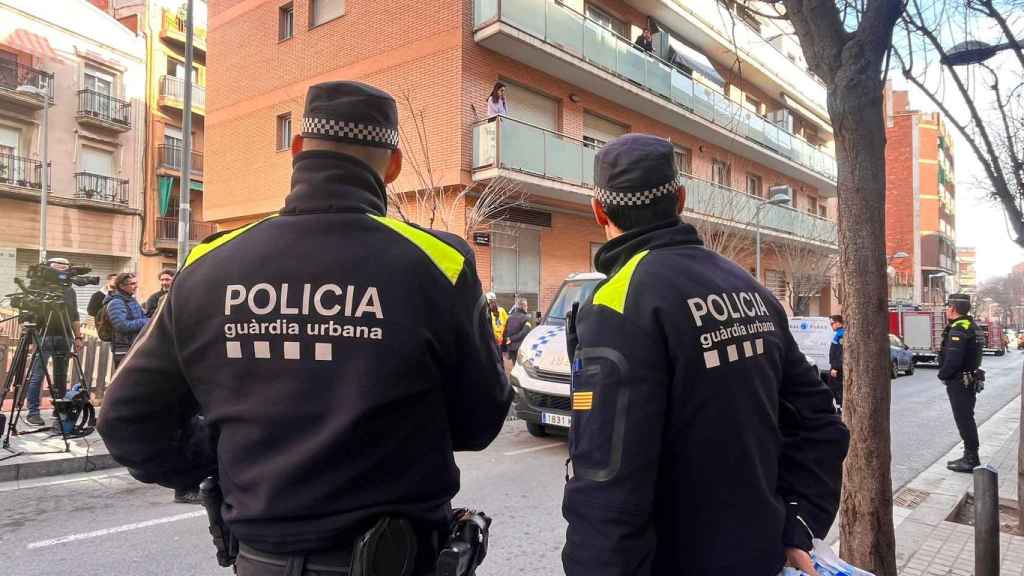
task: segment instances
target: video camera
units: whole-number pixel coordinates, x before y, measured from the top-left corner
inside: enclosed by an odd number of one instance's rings
[[[98,285],[100,280],[99,276],[85,276],[93,269],[83,266],[69,266],[67,270],[59,271],[46,264],[41,263],[32,265],[28,268],[27,275],[30,289],[41,290],[52,289],[58,287]]]

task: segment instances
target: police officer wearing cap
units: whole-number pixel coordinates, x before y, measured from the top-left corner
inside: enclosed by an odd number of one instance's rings
[[[957,429],[964,444],[964,453],[961,458],[947,462],[948,469],[958,472],[972,472],[974,468],[980,465],[978,432],[974,416],[977,392],[974,373],[981,365],[983,346],[978,337],[975,321],[969,315],[971,303],[969,294],[951,294],[947,300],[946,315],[948,322],[943,334],[939,358],[938,378],[945,384]]]
[[[462,239],[388,218],[385,186],[400,174],[396,104],[389,94],[358,82],[328,82],[308,90],[301,135],[294,138],[292,188],[280,212],[248,226],[212,236],[193,249],[156,314],[117,373],[106,396],[98,428],[114,458],[140,480],[175,488],[193,487],[209,474],[219,475],[224,520],[241,545],[235,569],[241,575],[345,574],[357,561],[378,567],[377,574],[424,574],[432,572],[450,520],[450,501],[460,488],[453,451],[484,449],[501,430],[512,397],[493,338],[472,251]],[[380,570],[379,561],[404,563],[393,571]],[[381,526],[404,529],[379,538]]]
[[[611,142],[596,154],[593,213],[609,239],[595,257],[595,267],[608,276],[571,318],[567,331],[572,370],[571,478],[566,485],[563,510],[568,526],[563,562],[567,576],[702,574],[777,574],[786,562],[812,573],[809,551],[812,537],[824,538],[836,515],[848,435],[829,391],[794,343],[783,306],[744,269],[704,247],[694,227],[679,220],[687,192],[677,181],[671,142],[650,135],[628,134]]]

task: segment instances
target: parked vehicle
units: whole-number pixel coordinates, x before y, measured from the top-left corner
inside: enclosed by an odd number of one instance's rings
[[[899,337],[912,353],[915,364],[927,363],[932,364],[937,364],[939,351],[941,347],[942,332],[946,324],[945,311],[943,305],[930,305],[903,306],[899,308],[890,307],[890,333]]]
[[[984,353],[991,353],[997,356],[1003,356],[1007,350],[1007,345],[1004,339],[1003,327],[997,322],[978,322],[979,330],[984,339],[983,350]]]
[[[826,380],[830,370],[829,355],[829,350],[833,335],[830,318],[826,317],[792,317],[789,321],[789,328],[801,352],[807,357],[808,361],[818,369],[822,379]]]
[[[912,375],[914,372],[914,355],[909,346],[904,343],[902,339],[894,334],[889,335],[890,342],[891,376],[894,379],[898,377],[901,372],[907,375]]]
[[[565,338],[565,319],[573,304],[587,299],[605,276],[599,273],[580,273],[571,275],[563,284],[540,324],[530,332],[522,342],[516,362],[510,374],[510,381],[515,393],[515,412],[517,417],[525,421],[530,434],[536,436],[546,436],[550,428],[569,429],[572,418],[570,394],[571,373]]]

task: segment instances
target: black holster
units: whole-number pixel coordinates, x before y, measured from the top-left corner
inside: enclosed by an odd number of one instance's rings
[[[352,557],[349,576],[412,576],[416,567],[416,561],[418,550],[417,535],[410,521],[403,518],[383,517],[372,528],[357,538],[352,550]]]
[[[979,368],[965,372],[961,376],[961,381],[966,390],[976,394],[982,392],[984,389],[986,374],[984,370]]]
[[[223,519],[221,509],[223,501],[223,496],[216,477],[211,476],[202,481],[199,488],[202,503],[206,511],[209,523],[209,531],[216,549],[216,554],[219,565],[223,567],[230,567],[234,565],[238,554],[238,541],[232,535],[229,528]]]
[[[435,576],[474,576],[476,568],[483,562],[487,552],[489,536],[489,527],[492,520],[482,512],[465,509],[458,509],[453,511],[453,521],[449,538],[438,557],[437,569]]]

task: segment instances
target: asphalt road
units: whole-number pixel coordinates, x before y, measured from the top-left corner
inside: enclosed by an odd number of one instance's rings
[[[120,469],[92,474],[45,479],[31,486],[0,486],[0,576],[93,576],[126,575],[136,576],[227,575],[231,573],[216,566],[201,507],[171,503],[171,491],[136,483]],[[521,422],[510,422],[494,444],[486,452],[458,455],[464,488],[454,504],[482,508],[495,518],[490,554],[480,573],[486,576],[525,576],[561,574],[560,554],[565,528],[560,511],[566,453],[564,439],[530,437]],[[916,374],[893,381],[893,415],[894,485],[899,487],[944,454],[959,441],[953,425],[943,387],[935,379],[935,369],[919,368]],[[1005,358],[985,357],[990,382],[978,402],[978,422],[984,421],[1019,393],[1024,354],[1015,351]]]

